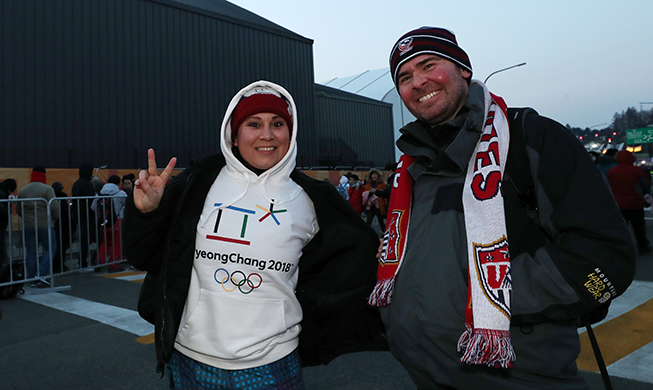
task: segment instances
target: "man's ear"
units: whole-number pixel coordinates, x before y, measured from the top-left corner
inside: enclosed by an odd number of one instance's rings
[[[472,74],[468,70],[461,67],[460,69],[461,71],[462,76],[464,79],[468,79],[470,78]]]

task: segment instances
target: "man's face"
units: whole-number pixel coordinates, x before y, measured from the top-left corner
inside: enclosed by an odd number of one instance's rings
[[[454,118],[465,102],[468,93],[469,87],[465,79],[470,77],[471,73],[452,62],[436,55],[424,54],[410,60],[402,65],[397,75],[397,82],[399,93],[408,110],[417,118],[431,125],[438,125]]]
[[[124,179],[122,185],[123,183],[123,188],[133,188],[133,184],[131,180],[129,179]]]

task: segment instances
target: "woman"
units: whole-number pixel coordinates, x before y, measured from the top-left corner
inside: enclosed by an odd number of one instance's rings
[[[366,307],[365,296],[371,292],[375,282],[377,237],[330,185],[309,178],[295,169],[297,126],[296,110],[292,97],[281,86],[261,80],[244,88],[235,95],[228,107],[221,129],[221,153],[196,161],[163,189],[176,161],[173,157],[161,176],[157,176],[154,151],[148,151],[149,171],[141,171],[125,212],[124,247],[127,257],[134,267],[149,271],[139,298],[139,313],[155,325],[158,371],[169,365],[173,388],[204,387],[219,381],[221,389],[240,388],[303,389],[299,354],[304,365],[326,363],[340,354],[357,350],[386,348],[381,336],[382,327],[377,313]]]
[[[118,263],[123,259],[122,254],[121,233],[124,216],[124,209],[127,196],[127,193],[118,187],[121,180],[119,176],[115,175],[111,175],[100,191],[101,198],[94,199],[91,207],[96,213],[97,221],[100,227],[98,231],[101,243],[98,249],[98,260],[100,264],[110,263],[109,268],[110,273],[120,272],[125,269]],[[96,268],[97,272],[101,268]]]
[[[382,175],[378,170],[372,169],[368,174],[363,195],[367,218],[367,224],[371,225],[375,215],[377,218],[381,231],[385,231],[385,225],[384,218],[386,214],[386,200],[375,195],[376,190],[385,190],[386,186],[382,179]]]

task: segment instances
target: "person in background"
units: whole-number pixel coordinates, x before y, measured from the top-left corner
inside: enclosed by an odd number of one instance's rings
[[[599,155],[595,158],[595,163],[598,169],[606,176],[610,168],[617,166],[616,153],[617,155],[618,150],[614,148],[611,148],[606,150],[605,154]]]
[[[70,247],[71,241],[71,233],[76,231],[76,221],[71,219],[71,212],[68,199],[62,199],[58,201],[60,212],[60,217],[54,224],[54,228],[57,246],[53,259],[52,268],[53,266],[53,273],[59,273],[67,271],[70,268],[65,264],[66,252]],[[67,198],[68,196],[63,190],[63,184],[60,182],[53,182],[52,187],[57,198]]]
[[[121,236],[126,198],[128,197],[127,193],[118,187],[121,181],[120,177],[116,175],[111,175],[106,183],[100,191],[101,198],[95,199],[91,207],[95,210],[96,216],[100,216],[97,223],[100,223],[100,239],[101,243],[98,249],[98,259],[100,264],[110,263],[109,268],[109,273],[121,272],[125,269],[120,265],[119,261],[123,259]]]
[[[0,271],[8,260],[8,249],[6,243],[6,232],[9,225],[10,216],[12,212],[12,207],[11,203],[4,203],[0,202]],[[16,191],[17,185],[16,181],[12,178],[8,178],[1,182],[0,183],[0,199],[8,200],[10,195]]]
[[[403,103],[417,119],[403,127],[396,145],[404,154],[399,161],[388,213],[389,219],[380,255],[377,285],[369,303],[380,308],[391,350],[419,389],[588,389],[588,385],[578,374],[576,359],[580,351],[578,323],[605,317],[609,302],[625,292],[635,275],[635,252],[631,237],[604,179],[581,144],[565,127],[532,111],[524,114],[521,128],[517,126],[503,99],[491,93],[482,82],[472,79],[472,64],[451,30],[424,26],[399,37],[390,54],[390,74]],[[498,56],[504,54],[500,40],[488,40]]]
[[[36,287],[50,287],[50,282],[47,278],[51,271],[50,266],[52,261],[52,257],[56,250],[56,239],[52,225],[49,226],[49,222],[53,224],[59,217],[59,203],[55,201],[50,203],[50,211],[48,215],[48,201],[56,197],[53,188],[46,184],[46,170],[42,165],[32,168],[31,177],[31,182],[18,192],[18,199],[42,199],[46,201],[25,201],[18,205],[16,210],[18,215],[22,217],[26,251],[27,279],[38,278],[31,286]],[[40,244],[43,249],[43,256],[38,259],[38,248]],[[47,221],[49,215],[51,220]]]
[[[90,198],[73,200],[72,205],[72,213],[73,220],[79,227],[80,257],[80,265],[82,269],[88,267],[89,248],[90,244],[96,242],[96,236],[97,234],[95,212],[90,208],[94,199]],[[79,179],[72,185],[72,197],[94,197],[96,194],[92,181],[93,167],[90,163],[83,163],[79,169]],[[94,252],[93,258],[97,255]]]
[[[350,174],[348,179],[349,183],[349,188],[348,192],[349,198],[349,203],[359,215],[363,212],[364,208],[362,199],[363,187],[364,185],[356,174]]]
[[[349,200],[349,181],[347,176],[344,175],[340,178],[338,186],[336,188],[337,192],[344,198],[342,199]]]
[[[647,205],[645,201],[645,195],[650,195],[650,177],[644,169],[633,165],[636,160],[635,156],[630,152],[626,150],[621,150],[616,155],[616,159],[617,165],[611,168],[607,172],[607,177],[615,199],[622,215],[627,223],[632,226],[637,245],[638,250],[640,254],[650,254],[653,250],[646,236],[646,225],[644,217],[644,209]]]
[[[101,191],[101,190],[105,184],[100,178],[94,175],[91,180],[91,183],[93,186],[94,191],[96,195],[99,195]]]
[[[139,313],[155,325],[158,371],[169,368],[172,388],[208,388],[208,384],[219,383],[221,389],[263,388],[270,389],[304,389],[301,366],[326,363],[342,353],[385,346],[378,312],[367,307],[365,297],[374,287],[378,238],[331,185],[309,178],[295,168],[298,130],[295,105],[290,94],[280,86],[264,80],[248,85],[235,95],[227,109],[220,132],[220,153],[194,162],[165,187],[177,159],[172,158],[161,175],[157,175],[154,151],[148,150],[148,170],[141,171],[126,205],[124,232],[124,248],[128,260],[135,268],[148,271],[139,300]]]
[[[131,174],[127,174],[122,177],[122,183],[121,190],[123,190],[127,195],[131,195],[133,191],[133,183],[135,179],[135,175]]]
[[[382,190],[376,190],[372,192],[376,195],[381,198],[388,199],[389,201],[391,194],[395,176],[395,172],[397,167],[397,163],[390,163],[386,165],[384,172],[387,173],[386,188]]]
[[[385,223],[384,218],[386,214],[387,202],[385,199],[377,197],[374,192],[384,190],[386,189],[381,172],[373,168],[368,174],[363,194],[363,202],[365,206],[366,218],[368,224],[371,225],[375,216],[378,220],[381,231],[385,231]]]

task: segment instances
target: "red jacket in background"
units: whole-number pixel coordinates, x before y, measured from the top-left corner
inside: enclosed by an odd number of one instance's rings
[[[648,188],[650,184],[649,178],[644,169],[633,165],[636,160],[635,156],[630,152],[623,150],[617,153],[616,157],[618,165],[609,169],[607,175],[615,199],[620,209],[626,210],[643,209],[646,205],[642,193],[648,193]],[[638,188],[643,191],[638,193]]]
[[[349,202],[356,212],[362,213],[363,209],[363,203],[362,198],[363,186],[359,184],[358,185],[349,187]]]

